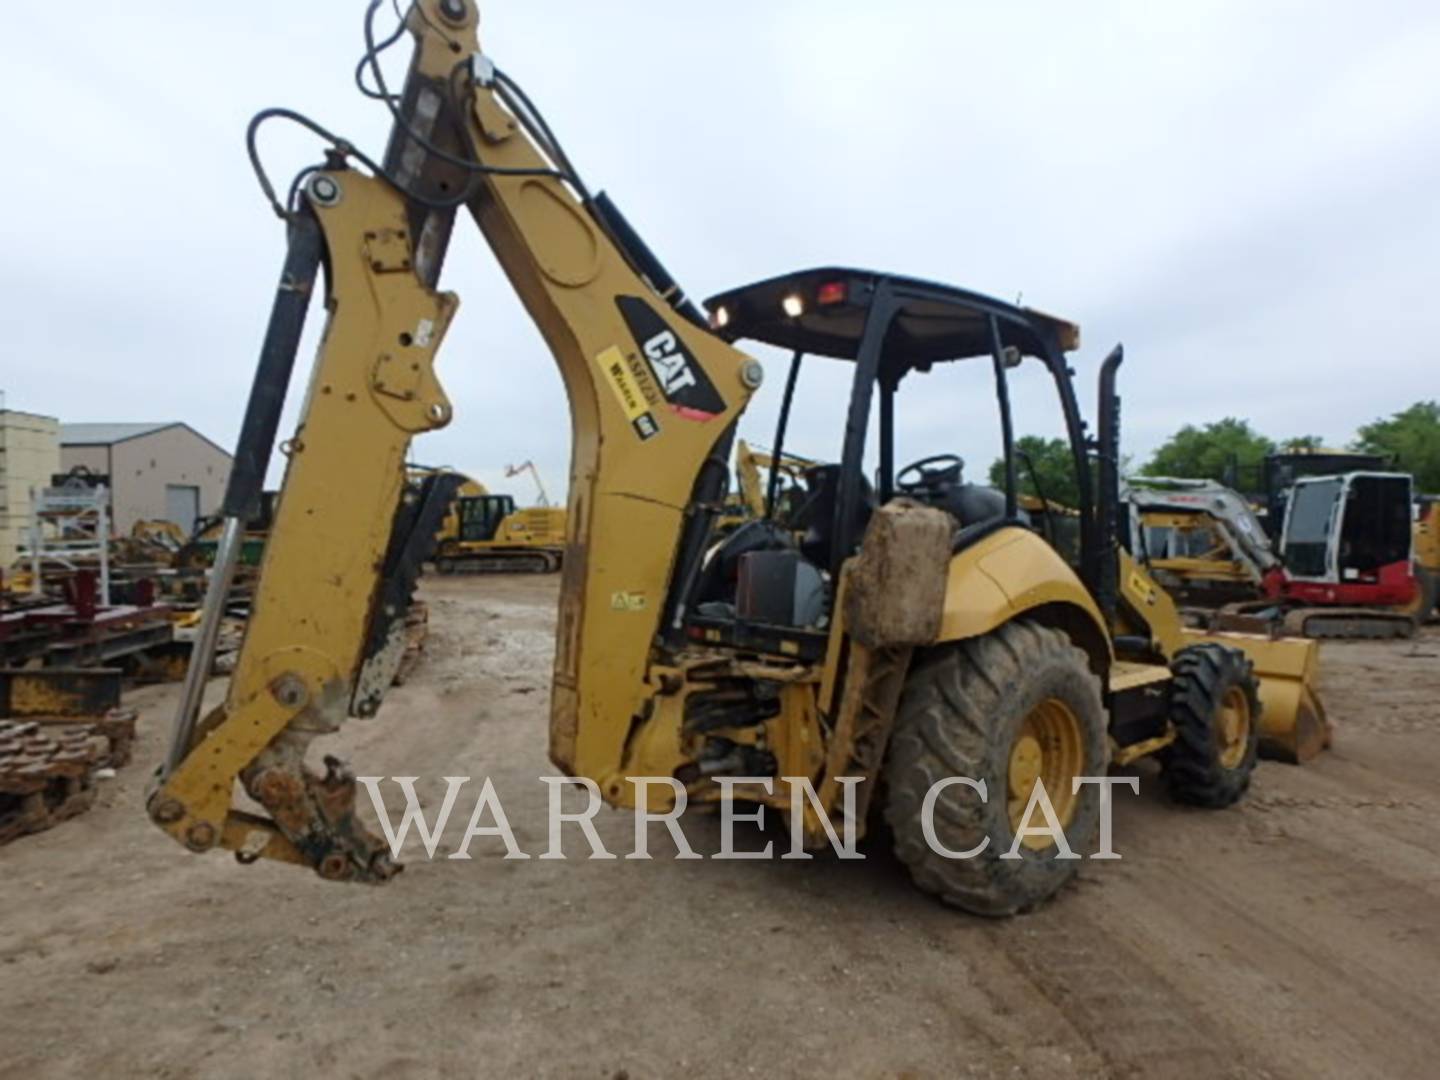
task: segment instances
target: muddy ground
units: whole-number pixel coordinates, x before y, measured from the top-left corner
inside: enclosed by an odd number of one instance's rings
[[[134,690],[129,700],[143,710],[138,753],[87,815],[0,850],[0,1076],[535,1075],[596,1078],[677,1076],[1274,1077],[1433,1077],[1440,949],[1440,629],[1412,643],[1326,645],[1324,691],[1338,731],[1336,750],[1308,768],[1263,763],[1249,802],[1225,812],[1186,811],[1167,804],[1153,771],[1142,767],[1140,796],[1119,795],[1115,836],[1121,862],[1088,864],[1078,883],[1037,914],[997,923],[954,913],[919,895],[882,850],[859,862],[503,861],[498,840],[476,839],[469,862],[409,858],[408,870],[387,888],[335,887],[293,868],[187,854],[147,822],[140,807],[147,773],[160,754],[175,695],[173,686]],[[361,773],[421,776],[419,789],[433,807],[445,775],[492,776],[523,849],[544,850],[546,700],[555,580],[495,579],[427,582],[433,629],[426,663],[374,721],[354,721],[337,743]],[[611,850],[630,851],[631,817],[604,810],[598,829]],[[698,850],[718,849],[718,823],[695,817],[685,827]],[[448,839],[458,838],[474,799],[465,795]],[[659,825],[651,850],[674,851]]]

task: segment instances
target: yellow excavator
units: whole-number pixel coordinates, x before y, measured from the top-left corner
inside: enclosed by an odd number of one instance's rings
[[[1166,477],[1131,477],[1123,491],[1130,513],[1131,545],[1154,578],[1183,603],[1215,607],[1231,602],[1251,600],[1264,594],[1266,575],[1282,566],[1258,515],[1242,494],[1210,480]]]
[[[298,121],[330,142],[326,162],[300,176],[278,211],[290,239],[225,504],[226,528],[167,757],[146,802],[151,820],[189,849],[300,863],[332,881],[383,882],[398,870],[386,843],[358,818],[355,775],[332,756],[321,774],[304,761],[312,740],[378,708],[396,662],[409,595],[452,493],[434,479],[407,489],[404,462],[411,439],[452,419],[433,362],[458,300],[437,287],[457,209],[468,211],[548,343],[567,386],[573,439],[568,524],[550,705],[549,758],[565,774],[591,779],[611,806],[635,807],[642,777],[670,778],[692,803],[747,802],[780,812],[814,849],[882,814],[916,885],[967,911],[999,916],[1041,904],[1076,872],[1056,836],[1025,828],[1042,786],[1071,848],[1093,853],[1101,808],[1100,787],[1075,781],[1145,756],[1159,755],[1173,796],[1201,806],[1230,806],[1248,788],[1261,736],[1294,742],[1324,722],[1312,690],[1314,643],[1186,633],[1169,601],[1118,543],[1119,349],[1104,364],[1098,440],[1087,438],[1066,357],[1079,340],[1074,324],[985,296],[908,277],[853,269],[803,270],[727,292],[707,302],[709,319],[684,295],[609,198],[588,189],[526,93],[479,48],[474,0],[416,0],[403,21],[416,46],[404,86],[388,87],[376,57],[403,33],[377,36],[375,0],[367,8],[365,70],[396,126],[380,161],[288,110],[259,115]],[[800,536],[762,517],[714,544],[737,419],[762,380],[761,364],[734,346],[744,338],[794,352],[783,412],[787,415],[800,362],[839,363],[850,378],[841,461],[823,468]],[[239,657],[222,704],[200,717],[207,649],[245,520],[259,492],[310,298],[322,290],[328,317]],[[951,361],[992,368],[1008,469],[1003,492],[955,483],[933,458],[895,467],[898,388]],[[1007,373],[1020,362],[1041,364],[1054,378],[1076,469],[1082,551],[1073,568],[1019,514]],[[872,412],[877,413],[878,486],[863,468]],[[652,812],[673,805],[663,785],[648,792]],[[262,812],[237,806],[236,780]]]
[[[566,532],[566,510],[548,505],[542,486],[539,506],[517,507],[513,495],[490,493],[482,483],[451,470],[410,467],[412,483],[422,483],[428,475],[436,475],[436,482],[455,489],[436,535],[433,562],[438,573],[549,573],[557,571],[562,563]]]
[[[565,542],[565,509],[552,507],[518,507],[510,494],[484,494],[458,497],[443,523],[433,560],[439,573],[553,573],[561,567]]]

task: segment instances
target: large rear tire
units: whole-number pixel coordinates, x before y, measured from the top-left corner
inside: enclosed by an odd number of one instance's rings
[[[1056,843],[1028,836],[1018,847],[1019,859],[1002,858],[1010,849],[1036,777],[1043,783],[1074,855],[1091,854],[1099,822],[1099,787],[1091,783],[1074,792],[1073,776],[1105,776],[1108,760],[1107,725],[1100,684],[1084,653],[1059,631],[1020,618],[984,636],[936,649],[910,673],[901,701],[887,759],[885,817],[893,835],[896,854],[920,889],[976,915],[1005,916],[1028,910],[1050,898],[1076,874],[1080,859],[1060,859]],[[951,784],[936,795],[932,817],[934,838],[949,852],[966,852],[984,844],[984,850],[971,858],[952,858],[934,849],[925,834],[923,808],[931,787],[954,776],[985,782],[987,799],[967,785]],[[1044,825],[1038,809],[1029,824]]]
[[[1248,789],[1258,757],[1261,706],[1253,666],[1241,651],[1210,642],[1181,649],[1172,662],[1170,717],[1176,731],[1176,739],[1163,754],[1164,772],[1172,797],[1181,802],[1207,808],[1223,808],[1235,804]]]

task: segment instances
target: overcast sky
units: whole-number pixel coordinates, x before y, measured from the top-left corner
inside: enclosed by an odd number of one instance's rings
[[[1242,415],[1276,438],[1309,432],[1344,442],[1358,425],[1440,392],[1433,342],[1440,244],[1440,4],[1430,2],[866,2],[597,3],[494,0],[482,7],[482,44],[538,103],[591,187],[608,190],[689,292],[697,297],[800,266],[840,263],[903,271],[1022,301],[1079,322],[1084,334],[1076,365],[1089,412],[1097,363],[1117,340],[1125,341],[1126,450],[1139,462],[1178,425]],[[242,141],[248,116],[270,104],[296,107],[379,154],[388,126],[383,108],[354,92],[350,74],[361,49],[360,0],[257,0],[228,4],[146,2],[9,5],[1,52],[9,90],[0,118],[6,219],[0,383],[8,406],[80,421],[185,421],[224,445],[233,446],[283,248],[282,230],[251,181]],[[467,220],[451,252],[443,284],[464,301],[439,365],[457,420],[417,445],[419,459],[457,466],[502,489],[505,463],[533,457],[554,489],[563,488],[569,450],[565,398],[547,351]],[[957,391],[901,403],[901,454],[956,450],[984,468],[993,456],[991,399]],[[845,391],[835,371],[807,378],[790,446],[823,457],[838,452]],[[317,158],[314,143],[276,124],[262,146],[275,177]],[[783,370],[774,363],[741,433],[768,444]],[[1022,433],[1054,424],[1055,414],[1027,384],[1020,399]]]

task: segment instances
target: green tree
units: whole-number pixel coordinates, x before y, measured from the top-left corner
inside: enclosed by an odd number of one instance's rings
[[[1252,429],[1247,420],[1229,417],[1200,427],[1186,424],[1160,447],[1141,471],[1144,475],[1207,479],[1223,483],[1230,479],[1260,475],[1265,455],[1276,450],[1273,441]]]
[[[1440,402],[1431,400],[1418,402],[1386,419],[1379,419],[1359,429],[1354,448],[1366,452],[1393,456],[1399,469],[1414,473],[1417,488],[1423,492],[1440,492]]]
[[[1020,493],[1038,496],[1042,494],[1035,483],[1037,477],[1043,497],[1066,506],[1078,506],[1079,492],[1074,463],[1069,444],[1064,439],[1025,435],[1016,440],[1016,465]],[[1005,477],[1004,459],[996,459],[990,468],[989,480],[994,487],[1003,488]]]
[[[1322,437],[1317,435],[1300,435],[1282,441],[1278,448],[1283,452],[1317,451],[1324,447],[1324,441]]]

